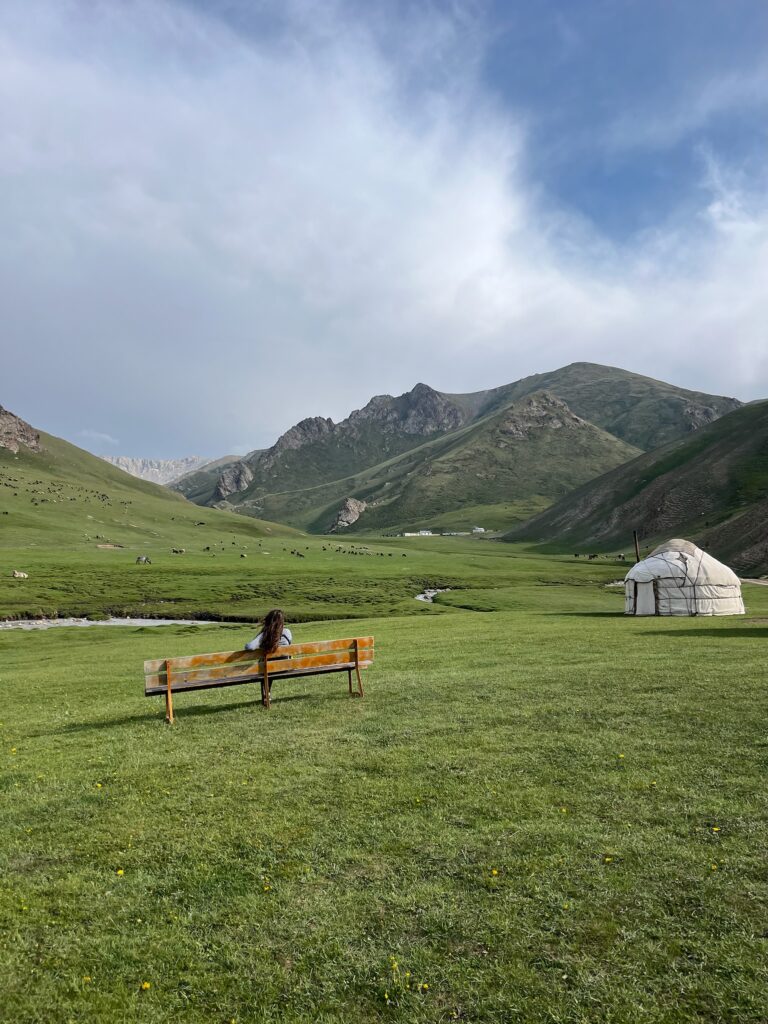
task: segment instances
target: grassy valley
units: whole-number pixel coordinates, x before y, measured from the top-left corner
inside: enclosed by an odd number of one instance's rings
[[[62,628],[41,632],[0,629],[0,673],[5,701],[0,723],[0,985],[8,1021],[129,1021],[442,1024],[446,1021],[615,1024],[641,1017],[650,1024],[762,1024],[768,1014],[763,925],[768,906],[765,871],[768,813],[759,780],[763,723],[760,704],[768,588],[746,585],[747,617],[736,620],[636,620],[623,617],[622,562],[608,556],[589,562],[492,541],[460,538],[314,537],[197,505],[125,475],[60,440],[41,435],[42,452],[0,450],[0,615],[109,613],[248,620],[282,604],[298,642],[373,633],[377,651],[363,700],[351,700],[339,679],[310,678],[274,685],[272,712],[262,710],[253,687],[188,693],[177,699],[177,725],[164,724],[162,701],[143,697],[144,659],[240,648],[255,628],[243,622],[183,626]],[[482,466],[482,443],[515,442],[532,421],[518,411],[466,427],[462,438],[473,464]],[[591,443],[622,444],[589,424],[552,425],[574,414],[545,402],[547,446],[557,446],[572,430]],[[413,599],[426,586],[448,588],[431,605]],[[499,506],[499,518],[541,501],[534,493],[516,506]],[[443,513],[451,523],[488,507]],[[451,460],[463,449],[447,447],[432,454]],[[152,565],[135,565],[138,552],[151,555]]]

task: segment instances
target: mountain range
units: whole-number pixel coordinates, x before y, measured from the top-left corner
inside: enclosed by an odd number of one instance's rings
[[[554,550],[626,550],[632,530],[638,531],[645,546],[670,535],[687,535],[746,573],[768,569],[768,401],[742,405],[735,399],[689,391],[611,367],[578,363],[491,390],[460,395],[441,393],[422,383],[400,397],[378,396],[339,423],[321,417],[303,420],[281,436],[271,448],[213,461],[179,479],[170,489],[130,476],[101,459],[41,431],[0,407],[0,510],[4,544],[74,543],[98,546],[196,542],[211,529],[264,536],[296,527],[318,533],[390,532],[427,527],[460,532],[477,525],[503,533],[505,539],[543,544]],[[182,495],[210,508],[203,512]]]
[[[227,459],[182,477],[173,487],[198,504],[228,508],[316,532],[406,529],[420,527],[467,528],[475,522],[497,530],[528,518],[573,489],[657,446],[684,437],[740,406],[739,400],[690,391],[616,368],[589,363],[576,363],[548,373],[539,374],[490,390],[464,394],[440,393],[422,382],[401,396],[377,396],[338,424],[322,416],[303,420],[283,434],[270,449],[255,451],[240,459]]]
[[[101,455],[103,460],[137,478],[165,485],[170,484],[181,477],[206,465],[210,460],[197,456],[190,456],[177,459],[151,459],[135,457]]]

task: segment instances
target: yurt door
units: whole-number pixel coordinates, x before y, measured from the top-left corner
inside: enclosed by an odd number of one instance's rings
[[[635,615],[656,615],[656,608],[655,595],[653,581],[646,583],[637,583],[635,611]]]

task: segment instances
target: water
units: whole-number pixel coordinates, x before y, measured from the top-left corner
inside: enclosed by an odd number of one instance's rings
[[[46,619],[31,619],[0,622],[0,631],[15,629],[27,630],[46,629],[60,627],[86,627],[121,626],[140,627],[145,626],[194,625],[214,625],[221,624],[211,620],[140,618],[112,618],[101,620],[93,620],[72,617],[68,618]]]
[[[445,592],[449,592],[450,588],[443,588],[441,589],[427,589],[423,592],[415,596],[415,599],[423,602],[432,603],[437,595]]]

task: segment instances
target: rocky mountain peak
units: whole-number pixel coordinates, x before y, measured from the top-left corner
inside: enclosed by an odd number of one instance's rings
[[[16,454],[22,445],[37,453],[40,449],[40,435],[33,427],[14,414],[0,406],[0,447],[5,448]]]
[[[588,426],[587,422],[572,412],[567,404],[549,391],[541,390],[514,403],[507,411],[500,424],[500,432],[505,435],[520,439],[528,437],[534,431],[544,429],[580,429]]]
[[[386,433],[400,433],[425,436],[454,429],[464,424],[464,414],[450,399],[423,383],[419,383],[412,390],[397,397],[387,395],[375,396],[363,409],[354,411],[345,423],[354,427],[369,422],[375,423]]]

